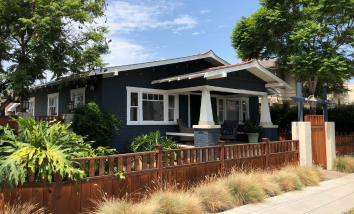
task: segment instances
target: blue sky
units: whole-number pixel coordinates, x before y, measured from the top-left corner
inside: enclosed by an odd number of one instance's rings
[[[109,26],[110,32],[109,37],[113,39],[110,45],[110,54],[104,57],[105,61],[111,66],[174,58],[193,55],[205,52],[211,49],[219,56],[230,63],[240,62],[230,44],[230,36],[235,23],[243,16],[248,16],[260,7],[258,0],[182,0],[178,1],[166,0],[138,0],[120,1],[110,0],[107,10],[107,22],[105,25]]]

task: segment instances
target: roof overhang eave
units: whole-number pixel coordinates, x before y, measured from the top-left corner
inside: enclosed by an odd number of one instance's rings
[[[219,63],[222,65],[228,65],[230,64],[226,61],[217,56],[213,51],[211,51],[207,52],[207,53],[199,55],[195,55],[186,57],[171,59],[158,61],[150,62],[135,64],[119,66],[111,67],[103,69],[108,71],[94,71],[90,72],[89,76],[103,74],[109,72],[114,72],[116,76],[120,72],[138,69],[153,67],[184,62],[201,59],[206,59],[210,58]]]

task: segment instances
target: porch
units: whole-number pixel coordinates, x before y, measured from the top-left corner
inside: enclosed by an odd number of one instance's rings
[[[152,81],[151,85],[162,85],[166,94],[178,97],[184,96],[188,97],[179,101],[179,106],[188,107],[188,112],[187,116],[178,112],[170,113],[174,108],[168,100],[166,104],[168,105],[168,121],[173,121],[177,119],[182,119],[186,126],[195,130],[188,133],[181,133],[182,137],[194,138],[194,146],[208,146],[215,145],[216,141],[220,138],[220,129],[224,122],[230,120],[238,122],[237,132],[242,133],[245,120],[250,119],[260,119],[260,125],[265,129],[259,138],[268,138],[273,141],[277,140],[278,130],[271,120],[267,95],[271,93],[276,93],[273,88],[291,88],[289,85],[264,68],[255,60],[247,62],[233,65],[216,67],[200,72],[165,78]],[[207,140],[215,143],[198,145],[198,143]],[[204,132],[202,136],[196,137],[197,132],[199,133]],[[178,133],[168,133],[166,134],[178,136]],[[144,114],[149,109],[143,109]],[[216,120],[220,124],[215,124]],[[204,138],[203,140],[196,138]]]

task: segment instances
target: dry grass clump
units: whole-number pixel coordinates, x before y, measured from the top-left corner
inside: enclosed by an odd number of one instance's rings
[[[220,179],[220,180],[208,183],[209,182],[204,182],[197,186],[194,190],[194,192],[200,199],[204,209],[206,211],[214,213],[228,210],[235,207],[240,205],[240,201],[236,200],[238,199],[232,195],[231,190],[227,183],[225,179]]]
[[[18,198],[18,203],[16,203],[11,206],[9,204],[5,204],[4,209],[4,214],[26,214],[30,213],[35,214],[49,213],[50,212],[46,212],[46,209],[42,207],[43,208],[39,208],[37,204],[32,201],[21,203],[19,199]]]
[[[305,186],[318,186],[320,181],[321,181],[319,176],[318,173],[315,172],[312,167],[307,166],[297,167],[292,166],[288,166],[284,168],[281,170],[292,172],[294,172]],[[319,171],[318,168],[317,170]]]
[[[156,204],[157,208],[157,213],[166,214],[198,214],[203,212],[203,208],[201,200],[193,193],[190,191],[181,191],[168,189],[166,190],[152,194],[147,202],[147,204],[151,203]]]
[[[354,173],[354,157],[352,156],[340,156],[336,158],[334,162],[334,170],[345,173]]]
[[[280,170],[271,172],[257,171],[232,171],[228,176],[221,178],[215,175],[210,176],[193,188],[189,189],[178,190],[177,185],[165,185],[164,190],[149,195],[139,203],[134,203],[125,199],[107,199],[103,194],[103,199],[98,200],[95,210],[87,212],[87,214],[113,214],[117,213],[124,214],[200,214],[204,212],[215,213],[228,210],[241,205],[261,202],[267,197],[271,197],[289,191],[300,190],[306,186],[314,186],[324,179],[324,170],[320,167],[300,167],[287,166]]]
[[[133,204],[135,203],[129,201],[125,198],[122,199],[110,198],[103,196],[103,200],[94,200],[95,206],[94,210],[91,210],[83,213],[88,214],[117,214],[115,213],[124,214],[152,214],[156,213],[156,210],[158,206],[155,204],[149,203],[145,203],[146,200],[142,200],[145,202]]]
[[[293,171],[289,170],[279,170],[281,171],[277,171],[272,174],[273,178],[280,186],[282,191],[288,192],[290,191],[299,190],[303,189],[304,185],[301,181],[299,177]]]
[[[263,189],[264,193],[269,196],[271,197],[282,194],[282,190],[280,186],[273,177],[272,174],[264,172],[254,172],[256,173],[251,173],[250,176],[252,176],[253,179],[257,180],[257,181]]]
[[[320,182],[325,180],[325,171],[322,167],[318,166],[312,166],[311,169],[316,173],[319,178],[319,180]]]
[[[226,181],[234,196],[243,204],[257,203],[263,201],[266,196],[264,191],[260,184],[254,176],[251,176],[252,172],[249,174],[244,173],[240,172],[232,172],[226,179]]]

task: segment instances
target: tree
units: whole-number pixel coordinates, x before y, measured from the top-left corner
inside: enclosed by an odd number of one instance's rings
[[[108,52],[108,44],[105,37],[108,31],[106,27],[100,26],[94,21],[104,18],[104,12],[106,8],[106,0],[10,0],[0,0],[0,93],[8,97],[13,100],[16,97],[26,97],[29,89],[36,81],[44,78],[44,72],[49,71],[53,72],[53,79],[62,80],[64,76],[72,76],[80,77],[85,72],[102,68],[103,62],[100,56]]]
[[[340,92],[345,90],[343,86],[343,82],[354,75],[353,62],[354,34],[354,0],[265,0],[261,0],[261,7],[249,17],[243,17],[237,22],[232,34],[231,39],[232,45],[236,50],[237,55],[243,60],[248,60],[253,58],[262,59],[277,58],[276,65],[279,70],[294,72],[293,76],[299,81],[306,83],[308,88],[309,94],[319,95],[315,88],[323,87],[317,84],[327,83],[330,89]]]

